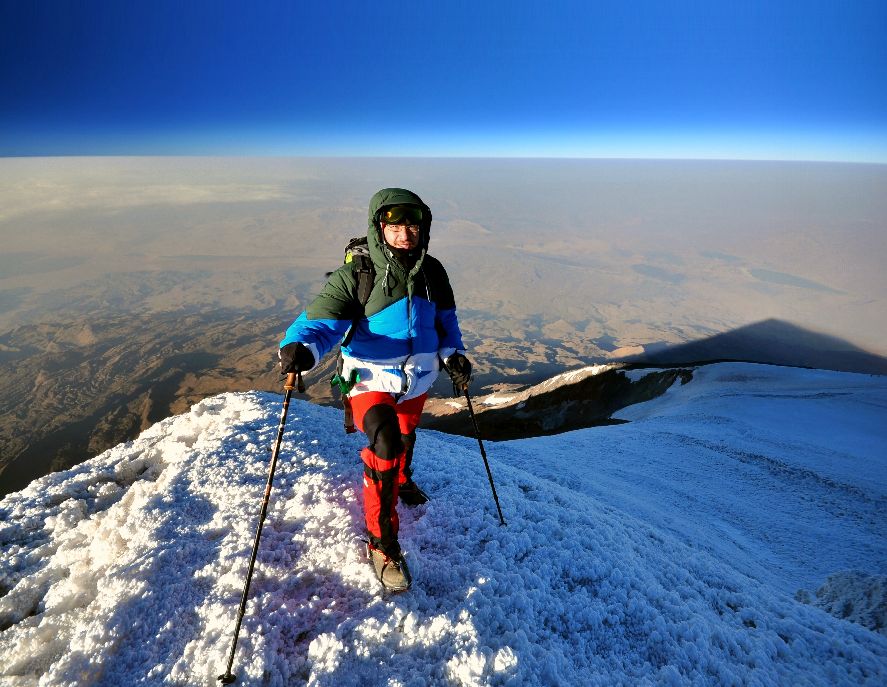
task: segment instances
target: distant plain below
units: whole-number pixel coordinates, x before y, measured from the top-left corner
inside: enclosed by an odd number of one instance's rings
[[[779,332],[813,332],[828,350],[816,363],[839,368],[849,351],[861,371],[876,372],[887,351],[887,166],[814,163],[568,160],[191,158],[37,158],[0,160],[0,491],[6,494],[47,471],[73,465],[206,396],[228,390],[281,388],[273,363],[279,337],[340,261],[348,238],[366,233],[366,205],[373,192],[384,186],[406,186],[418,192],[433,210],[431,253],[443,261],[454,285],[467,347],[478,371],[477,392],[519,388],[568,368],[609,360],[658,355],[672,347],[717,337],[763,321],[790,323]],[[308,377],[314,400],[331,402],[326,365]],[[777,362],[808,364],[800,355]]]

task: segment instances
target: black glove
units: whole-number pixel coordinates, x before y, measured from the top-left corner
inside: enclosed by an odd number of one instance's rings
[[[303,344],[299,342],[294,342],[286,345],[279,350],[280,367],[283,374],[288,374],[294,372],[303,372],[312,368],[315,363],[314,357],[310,350]]]
[[[460,391],[469,384],[470,380],[472,367],[470,362],[463,354],[456,352],[444,361],[445,367],[454,384]]]

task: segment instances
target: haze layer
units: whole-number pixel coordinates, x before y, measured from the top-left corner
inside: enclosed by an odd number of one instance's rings
[[[483,386],[527,383],[566,368],[705,338],[764,320],[780,320],[832,336],[829,347],[886,354],[887,166],[798,163],[442,159],[46,158],[0,160],[0,326],[2,467],[30,450],[28,473],[78,461],[209,394],[227,390],[279,387],[273,356],[282,331],[323,284],[325,273],[340,263],[346,240],[366,232],[366,205],[373,192],[384,186],[405,186],[418,192],[434,210],[431,252],[447,266],[456,293],[463,329]],[[71,439],[67,451],[39,443],[77,425],[89,441]],[[329,397],[324,368],[315,374],[314,396]]]

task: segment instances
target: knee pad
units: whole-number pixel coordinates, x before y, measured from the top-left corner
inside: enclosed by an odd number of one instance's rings
[[[371,450],[380,458],[387,460],[392,460],[398,457],[404,450],[404,446],[401,436],[396,412],[393,406],[385,404],[377,404],[369,409],[364,416],[363,423],[365,432],[368,438]]]

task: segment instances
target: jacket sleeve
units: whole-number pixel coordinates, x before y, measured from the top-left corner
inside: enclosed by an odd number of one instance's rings
[[[289,343],[300,342],[310,349],[317,363],[340,342],[347,332],[353,321],[358,303],[356,292],[356,283],[352,267],[348,265],[340,268],[332,274],[320,293],[289,327],[280,343],[281,348]]]
[[[439,347],[438,352],[441,358],[445,360],[455,352],[465,352],[457,316],[454,296],[447,273],[441,264],[436,260],[440,275],[435,290],[436,309],[435,324],[439,338]]]

